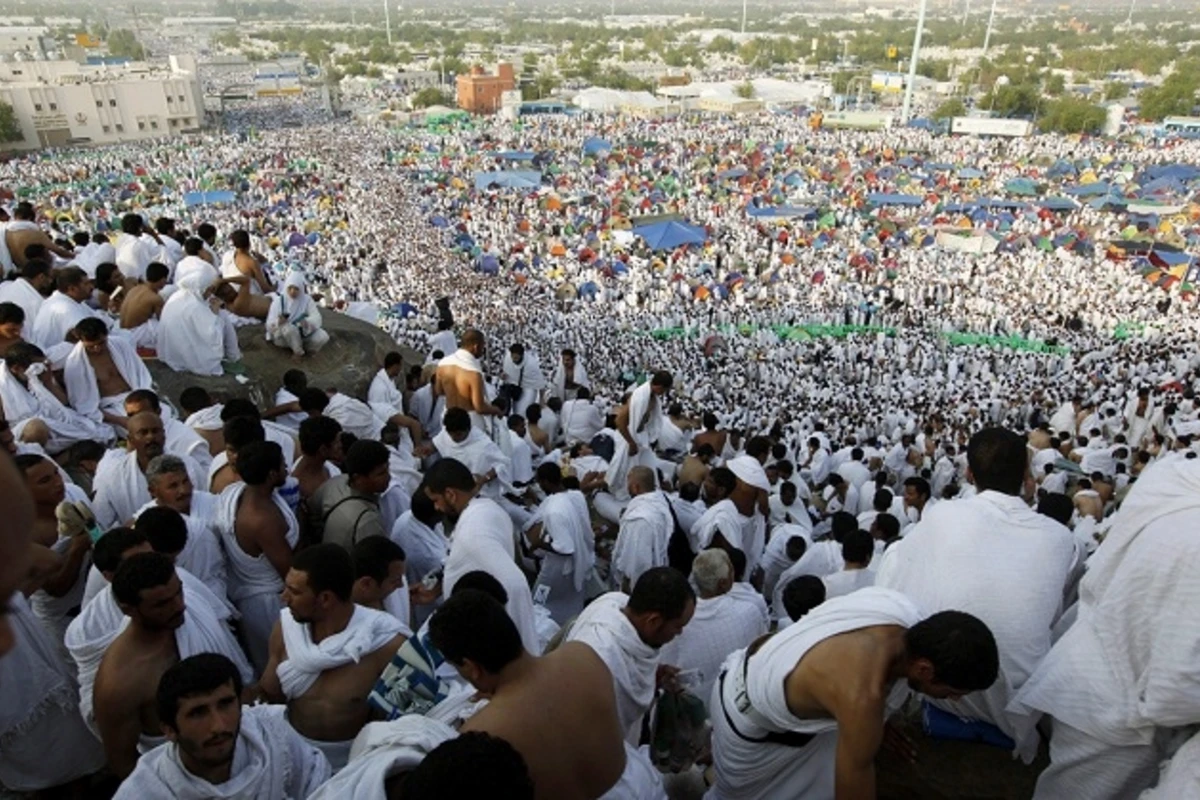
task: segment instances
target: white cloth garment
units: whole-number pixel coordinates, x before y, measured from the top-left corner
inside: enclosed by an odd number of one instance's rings
[[[67,629],[65,640],[66,647],[77,667],[80,690],[80,713],[89,726],[94,724],[93,688],[96,676],[107,648],[129,623],[129,619],[120,608],[113,594],[111,585],[106,585],[83,609]],[[225,625],[231,613],[225,600],[212,593],[206,586],[185,570],[177,567],[176,571],[182,583],[185,607],[184,623],[176,632],[176,641],[181,658],[204,652],[215,652],[230,657],[248,684],[255,676],[236,640]]]
[[[183,549],[175,558],[175,564],[194,576],[217,596],[223,599],[227,597],[228,572],[225,560],[224,549],[215,527],[216,497],[208,492],[195,490],[192,500],[191,513],[182,515],[187,527],[187,540]],[[157,507],[157,503],[152,501],[141,508],[134,515],[135,521],[148,509]]]
[[[457,581],[464,575],[473,571],[484,571],[496,578],[505,589],[508,596],[506,609],[521,635],[523,647],[535,656],[541,654],[536,628],[532,597],[526,578],[515,562],[515,545],[512,522],[506,511],[492,500],[478,496],[472,499],[456,523],[445,565],[443,581],[443,596],[450,596]]]
[[[30,325],[28,319],[25,330],[29,332],[31,341],[46,349],[63,343],[67,335],[81,320],[95,315],[87,305],[77,301],[56,290],[40,307],[36,320]]]
[[[12,427],[14,435],[19,436],[22,425],[32,419],[40,419],[49,427],[51,436],[45,447],[48,453],[56,454],[81,441],[97,441],[108,445],[115,438],[110,427],[93,421],[62,404],[43,383],[41,376],[45,371],[45,365],[38,363],[32,364],[26,372],[29,387],[23,386],[10,371],[6,362],[0,364],[0,402],[3,406],[4,415]]]
[[[582,442],[589,442],[604,426],[604,417],[596,406],[589,400],[568,400],[563,403],[561,418],[561,427],[564,440],[569,443]]]
[[[790,539],[798,537],[804,541],[807,548],[812,546],[811,530],[801,525],[782,524],[774,527],[769,541],[765,549],[762,564],[764,572],[763,597],[773,598],[777,584],[785,571],[796,563],[787,558],[787,544]]]
[[[287,723],[282,706],[243,706],[240,727],[234,749],[230,781],[215,785],[190,773],[182,762],[177,744],[165,744],[142,756],[133,772],[120,787],[113,800],[145,800],[149,798],[174,798],[178,800],[299,800],[310,796],[330,777],[330,765],[320,751],[305,742]]]
[[[911,600],[896,592],[873,587],[824,604],[769,640],[746,663],[746,651],[735,653],[724,666],[724,677],[713,690],[713,752],[716,781],[706,796],[706,800],[791,800],[798,797],[833,798],[837,722],[832,718],[796,718],[786,703],[785,681],[808,651],[828,638],[863,628],[881,625],[913,626],[923,617]],[[756,740],[769,733],[798,732],[816,736],[801,748],[767,742],[749,742],[737,734]]]
[[[367,400],[368,404],[378,417],[386,421],[396,414],[403,413],[403,395],[397,387],[395,382],[384,369],[380,369],[374,376],[368,389]]]
[[[625,768],[619,781],[599,798],[599,800],[667,800],[661,773],[653,766],[643,748],[638,748],[625,741],[626,761]]]
[[[443,458],[456,460],[462,463],[477,477],[494,470],[497,478],[483,485],[480,491],[482,496],[495,500],[500,498],[503,494],[512,492],[512,462],[488,436],[478,428],[473,426],[465,439],[461,442],[455,442],[444,429],[434,437],[433,444]]]
[[[212,309],[204,293],[217,279],[216,270],[211,268],[207,271],[197,268],[178,278],[177,289],[166,302],[162,310],[157,353],[160,360],[175,371],[211,376],[223,375],[222,360],[240,360],[236,334],[228,320]]]
[[[432,529],[414,516],[410,510],[403,513],[393,526],[389,537],[404,550],[406,557],[406,576],[410,585],[417,585],[428,575],[442,569],[449,551],[449,542],[444,534],[440,522]]]
[[[25,313],[24,330],[31,333],[41,306],[46,299],[24,278],[18,278],[11,281],[0,282],[0,302],[8,302],[20,306]],[[0,239],[3,239],[3,232],[0,230]]]
[[[1021,499],[987,490],[970,499],[951,501],[927,507],[922,520],[888,551],[878,571],[876,585],[903,592],[928,611],[958,610],[973,614],[986,623],[996,639],[1000,658],[1000,676],[990,689],[969,695],[959,702],[937,701],[959,716],[991,722],[1016,741],[1016,753],[1029,764],[1037,750],[1036,716],[1006,712],[1010,701],[1051,648],[1051,630],[1062,611],[1063,595],[1075,564],[1076,552],[1072,536],[1065,527],[1029,508]]]
[[[1192,736],[1175,754],[1163,770],[1158,783],[1155,788],[1142,794],[1139,800],[1200,800],[1200,734]]]
[[[353,741],[347,766],[310,796],[308,800],[386,800],[385,781],[392,776],[415,769],[426,756],[439,745],[457,736],[457,732],[445,723],[419,715],[408,715],[392,721],[368,723]]]
[[[741,515],[733,501],[728,499],[723,499],[712,506],[705,512],[693,527],[690,533],[691,544],[695,552],[700,552],[710,546],[716,534],[720,533],[729,545],[744,552],[744,525],[746,518]]]
[[[144,280],[147,267],[153,262],[169,264],[169,258],[164,248],[150,234],[132,235],[121,232],[115,246],[115,261],[122,275],[127,279],[138,281]]]
[[[575,390],[566,390],[566,371],[560,360],[553,374],[550,386],[552,396],[558,397],[565,402],[574,397]],[[591,385],[581,360],[577,357],[572,373],[572,382],[578,386],[587,387],[590,391]]]
[[[246,485],[239,481],[226,488],[218,498],[216,526],[221,535],[228,563],[228,595],[242,616],[243,631],[252,663],[260,673],[265,667],[268,659],[268,644],[270,635],[282,607],[280,595],[284,581],[263,552],[253,557],[247,554],[238,543],[235,528],[237,510]],[[277,492],[273,492],[272,499],[288,525],[286,541],[293,550],[299,541],[298,524],[294,514]]]
[[[640,736],[642,718],[653,703],[660,652],[643,641],[623,610],[628,602],[628,595],[620,592],[611,592],[596,599],[580,614],[566,636],[564,641],[578,641],[591,647],[609,669],[613,677],[620,727],[625,733],[627,743],[636,744]]]
[[[8,619],[14,638],[14,648],[0,659],[0,785],[15,792],[35,792],[72,781],[102,769],[106,759],[102,746],[83,723],[79,711],[79,695],[73,672],[64,661],[58,646],[34,617],[23,595],[19,592],[12,597]]]
[[[412,633],[391,614],[355,605],[354,613],[343,631],[314,643],[310,625],[297,623],[287,607],[280,612],[280,624],[287,656],[278,666],[278,676],[283,693],[290,701],[301,697],[312,687],[323,672],[360,661],[381,648],[398,635],[408,635]]]
[[[64,386],[70,403],[76,412],[97,422],[103,422],[102,408],[120,416],[124,416],[124,410],[121,406],[125,395],[112,398],[102,398],[99,393],[95,372],[88,358],[84,343],[76,344],[66,359],[63,375]],[[107,347],[118,372],[132,391],[153,389],[153,382],[149,372],[133,345],[118,336],[108,337]]]
[[[869,569],[843,570],[823,578],[826,592],[826,601],[849,594],[863,588],[874,585],[876,573]]]
[[[639,459],[643,458],[643,454],[650,455],[651,446],[660,436],[665,416],[658,398],[651,390],[651,383],[647,381],[635,389],[630,396],[628,429],[630,435],[639,447]]]
[[[569,490],[547,496],[540,505],[534,519],[542,523],[542,540],[550,549],[544,553],[541,568],[534,586],[534,595],[545,594],[539,602],[547,608],[556,623],[561,626],[581,612],[585,601],[585,584],[595,565],[595,545],[586,498],[579,490]]]
[[[531,350],[527,350],[521,364],[515,364],[510,353],[506,353],[502,363],[502,376],[505,383],[516,385],[522,388],[521,396],[517,401],[512,413],[524,416],[529,404],[537,402],[540,391],[546,387],[546,381],[537,356]]]
[[[768,631],[768,621],[756,605],[731,592],[712,597],[697,599],[694,615],[680,635],[661,649],[661,662],[678,667],[682,671],[697,671],[697,688],[689,691],[708,705],[722,664],[733,652],[745,648]]]
[[[126,524],[144,506],[151,500],[146,479],[139,465],[135,451],[110,451],[98,465],[93,485],[95,494],[94,508],[98,523],[104,529]],[[204,474],[197,463],[186,457],[182,457],[194,486],[202,486]]]
[[[358,438],[378,440],[387,419],[381,419],[372,407],[358,400],[338,392],[330,397],[329,402],[322,414],[336,420],[344,430],[353,434]]]
[[[668,545],[674,529],[674,523],[666,496],[658,490],[633,497],[620,519],[620,526],[611,557],[614,581],[619,588],[627,578],[631,590],[643,573],[652,568],[668,565]]]
[[[1041,711],[1054,716],[1056,733],[1052,741],[1051,765],[1039,781],[1037,797],[1048,798],[1070,786],[1080,786],[1080,796],[1116,799],[1148,787],[1149,783],[1135,785],[1147,761],[1153,766],[1161,756],[1154,752],[1161,731],[1200,723],[1200,681],[1195,668],[1195,654],[1200,638],[1200,623],[1190,611],[1200,599],[1200,584],[1194,579],[1200,566],[1200,545],[1192,534],[1200,522],[1200,460],[1169,458],[1153,464],[1142,473],[1111,522],[1108,536],[1091,558],[1080,586],[1078,620],[1059,640],[1014,700],[1015,709]],[[1097,777],[1088,771],[1094,753],[1124,762],[1124,773]],[[1067,725],[1076,733],[1070,749],[1059,745],[1057,731]]]

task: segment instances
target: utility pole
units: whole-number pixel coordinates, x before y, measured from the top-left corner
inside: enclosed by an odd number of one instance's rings
[[[1128,14],[1126,22],[1126,26],[1132,26],[1133,20],[1133,14],[1136,0],[1131,0]]]
[[[968,22],[969,15],[970,11],[970,0],[965,0],[965,5],[962,23],[962,26],[965,28]]]
[[[997,0],[992,0],[991,8],[983,46],[983,56],[986,56],[990,43],[990,39],[992,34],[993,28],[997,5]]]
[[[746,33],[747,21],[747,6],[748,0],[743,0],[743,11],[741,28],[741,32],[743,35]]]
[[[384,0],[385,22],[387,33],[387,38],[389,46],[393,46],[393,40],[390,19],[390,15],[389,0]]]
[[[926,16],[928,0],[921,0],[919,8],[917,25],[909,67],[908,78],[901,114],[900,125],[908,124],[910,117],[921,44]]]

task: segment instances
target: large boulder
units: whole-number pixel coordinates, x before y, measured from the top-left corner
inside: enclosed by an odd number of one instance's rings
[[[293,362],[290,352],[265,341],[263,325],[250,325],[238,329],[238,337],[243,356],[244,374],[213,377],[173,371],[160,361],[150,360],[147,364],[161,395],[177,406],[181,392],[192,386],[201,386],[219,401],[234,397],[245,397],[263,409],[272,407],[284,373],[293,368],[302,369],[308,376],[310,386],[324,389],[335,388],[347,395],[365,399],[370,382],[380,368],[387,352],[397,350],[405,356],[406,366],[423,363],[418,353],[398,344],[379,328],[338,312],[323,310],[324,329],[330,334],[330,342],[318,353]]]

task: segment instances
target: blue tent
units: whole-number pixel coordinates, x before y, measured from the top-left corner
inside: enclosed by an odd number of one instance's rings
[[[870,204],[879,206],[886,205],[892,205],[912,207],[920,206],[924,201],[922,197],[914,195],[881,193],[873,193],[868,195],[867,199]]]
[[[449,227],[449,222],[444,216],[436,215],[430,218],[430,224],[435,227],[442,228]]]
[[[979,207],[978,204],[971,202],[965,203],[954,203],[945,205],[942,209],[945,213],[971,213]]]
[[[1155,249],[1151,251],[1151,255],[1166,265],[1170,267],[1191,263],[1193,257],[1186,253]]]
[[[926,163],[926,168],[932,171],[950,171],[954,169],[954,166],[950,164],[938,162]]]
[[[402,302],[394,305],[391,310],[391,312],[403,318],[407,317],[411,314],[416,314],[418,310],[416,307],[406,302]]]
[[[790,218],[797,217],[808,220],[817,218],[818,212],[816,208],[793,206],[773,206],[755,207],[751,206],[747,210],[748,215],[754,218]]]
[[[649,247],[654,250],[671,250],[684,245],[697,244],[702,244],[709,239],[705,228],[698,226],[671,220],[637,227],[633,229],[632,233],[644,239]]]
[[[532,161],[536,158],[536,153],[525,151],[504,151],[496,154],[497,159],[512,161]]]
[[[1065,187],[1063,191],[1068,195],[1080,197],[1095,197],[1108,195],[1112,187],[1106,182],[1099,181],[1089,184],[1084,184]]]
[[[907,127],[917,129],[929,131],[935,131],[939,129],[939,124],[934,120],[927,118],[915,118],[910,120]]]
[[[738,167],[722,171],[716,175],[719,180],[738,179],[743,177],[749,172],[746,168]]]
[[[598,285],[595,282],[589,281],[580,286],[578,290],[578,296],[582,299],[589,300],[593,300],[599,291]]]
[[[540,172],[532,171],[511,170],[513,171],[479,172],[474,175],[474,185],[476,190],[483,190],[493,187],[501,188],[534,189],[540,187],[542,176]]]
[[[478,267],[479,271],[487,275],[496,275],[499,270],[499,264],[497,258],[493,255],[487,255],[480,258],[478,262]]]
[[[1174,164],[1149,167],[1136,177],[1136,182],[1141,185],[1160,179],[1165,179],[1189,182],[1200,179],[1200,167],[1190,164],[1178,164]]]
[[[201,205],[207,205],[225,203],[231,203],[235,201],[236,196],[233,191],[212,191],[204,192],[200,191],[198,192],[188,192],[184,194],[184,198],[185,206],[190,207]]]
[[[1124,197],[1117,195],[1108,195],[1103,197],[1098,197],[1088,202],[1088,206],[1096,210],[1113,209],[1124,209],[1128,204]]]
[[[1037,203],[1044,208],[1054,211],[1071,211],[1079,208],[1078,203],[1068,198],[1058,197],[1051,197]]]
[[[1001,209],[1013,211],[1022,211],[1026,210],[1030,207],[1023,202],[998,198],[985,198],[977,198],[976,203],[981,207],[992,209]]]
[[[612,144],[603,138],[595,137],[591,137],[586,139],[583,145],[583,153],[590,156],[602,152],[611,152],[613,148]]]
[[[983,179],[987,174],[976,168],[970,167],[962,167],[957,172],[958,177],[966,179]]]

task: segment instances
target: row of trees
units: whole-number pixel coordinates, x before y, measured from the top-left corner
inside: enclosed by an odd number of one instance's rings
[[[1037,94],[1035,88],[1027,86],[1010,87],[998,91],[994,97],[999,106],[993,109],[1000,116],[1011,117],[1034,117],[1039,131],[1067,134],[1100,133],[1106,121],[1107,113],[1104,108],[1079,98],[1071,97],[1048,99]],[[942,104],[933,114],[933,119],[947,122],[950,118],[967,115],[968,110],[962,99],[954,98]]]

